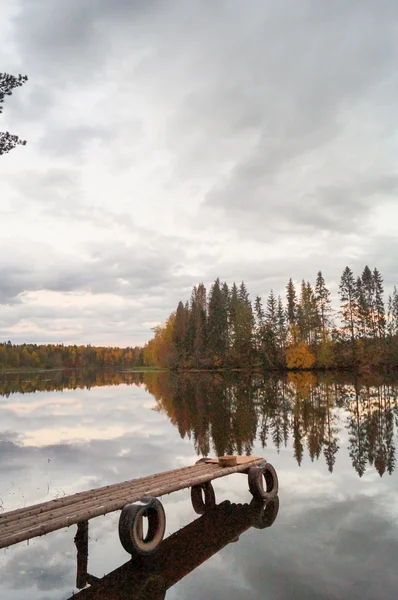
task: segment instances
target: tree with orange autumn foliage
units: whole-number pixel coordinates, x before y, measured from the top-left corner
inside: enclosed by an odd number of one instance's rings
[[[305,341],[300,341],[297,343],[289,346],[286,351],[286,364],[288,369],[311,369],[314,365],[316,360],[315,357],[310,350]]]

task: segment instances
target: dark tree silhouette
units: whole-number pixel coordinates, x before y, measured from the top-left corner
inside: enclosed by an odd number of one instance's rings
[[[15,88],[20,87],[28,80],[28,76],[19,74],[17,77],[13,75],[5,73],[0,73],[0,113],[2,113],[4,100],[6,96],[11,96]],[[18,145],[25,145],[26,141],[20,139],[17,135],[11,134],[8,131],[4,132],[0,132],[0,156],[7,153]]]

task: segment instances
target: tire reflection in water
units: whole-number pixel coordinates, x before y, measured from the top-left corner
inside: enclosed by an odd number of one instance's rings
[[[74,600],[163,600],[168,589],[231,542],[237,542],[240,535],[252,527],[262,529],[270,527],[277,517],[279,508],[279,498],[276,497],[267,503],[254,498],[250,504],[233,504],[227,500],[210,509],[203,515],[164,540],[154,554],[143,556],[136,554],[131,560],[100,579],[87,574],[78,574],[80,581],[91,582],[90,587],[84,589],[73,596]]]

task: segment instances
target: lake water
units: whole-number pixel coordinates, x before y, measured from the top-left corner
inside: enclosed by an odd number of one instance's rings
[[[0,511],[6,511],[95,487],[193,464],[200,456],[236,453],[263,456],[276,468],[279,478],[279,504],[271,507],[269,526],[261,530],[252,526],[256,518],[245,476],[237,474],[214,481],[219,512],[199,517],[193,512],[188,489],[161,498],[167,515],[166,537],[157,559],[153,554],[149,592],[139,594],[137,565],[127,564],[129,557],[120,544],[117,531],[119,512],[90,520],[88,572],[99,578],[118,570],[82,593],[81,598],[161,598],[167,585],[166,599],[220,599],[317,600],[329,599],[392,600],[398,598],[398,479],[395,454],[398,418],[398,379],[375,377],[292,375],[286,379],[202,374],[172,377],[165,373],[48,373],[0,375]],[[76,594],[76,526],[0,550],[0,598],[7,600],[66,599]]]

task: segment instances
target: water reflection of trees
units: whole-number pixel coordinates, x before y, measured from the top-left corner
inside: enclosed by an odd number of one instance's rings
[[[193,440],[197,453],[202,455],[231,453],[250,454],[257,437],[265,448],[270,442],[279,450],[291,441],[295,458],[300,466],[306,452],[312,461],[324,458],[329,471],[333,471],[339,448],[340,435],[345,429],[348,433],[348,450],[352,465],[361,477],[369,465],[374,467],[381,476],[387,471],[390,475],[395,467],[395,430],[398,426],[398,386],[390,382],[384,383],[374,378],[353,381],[328,377],[317,378],[311,373],[301,373],[289,374],[285,380],[275,377],[254,377],[238,375],[226,378],[218,374],[183,375],[171,377],[163,373],[150,373],[145,376],[145,383],[148,389],[157,399],[159,410],[165,411],[182,436]]]
[[[235,373],[226,377],[220,373],[170,374],[163,372],[126,372],[109,370],[59,370],[42,372],[3,374],[0,379],[0,396],[8,396],[13,393],[24,393],[127,384],[144,385],[156,398],[159,408],[166,413],[181,435],[193,440],[197,453],[203,455],[233,453],[250,455],[257,438],[265,448],[270,442],[279,450],[291,443],[295,458],[300,466],[306,453],[312,461],[323,458],[332,473],[339,449],[340,433],[345,429],[348,434],[348,451],[353,467],[361,477],[369,466],[373,466],[380,475],[394,471],[396,461],[394,440],[398,423],[398,383],[374,376],[353,380],[346,376],[329,376],[317,377],[311,373],[291,373],[285,378]]]
[[[98,386],[105,386],[125,384],[130,384],[142,385],[144,380],[144,373],[140,372],[128,372],[108,370],[60,370],[12,373],[5,373],[0,375],[0,396],[8,396],[14,393],[32,393],[38,391],[53,391],[67,389],[88,389]]]

